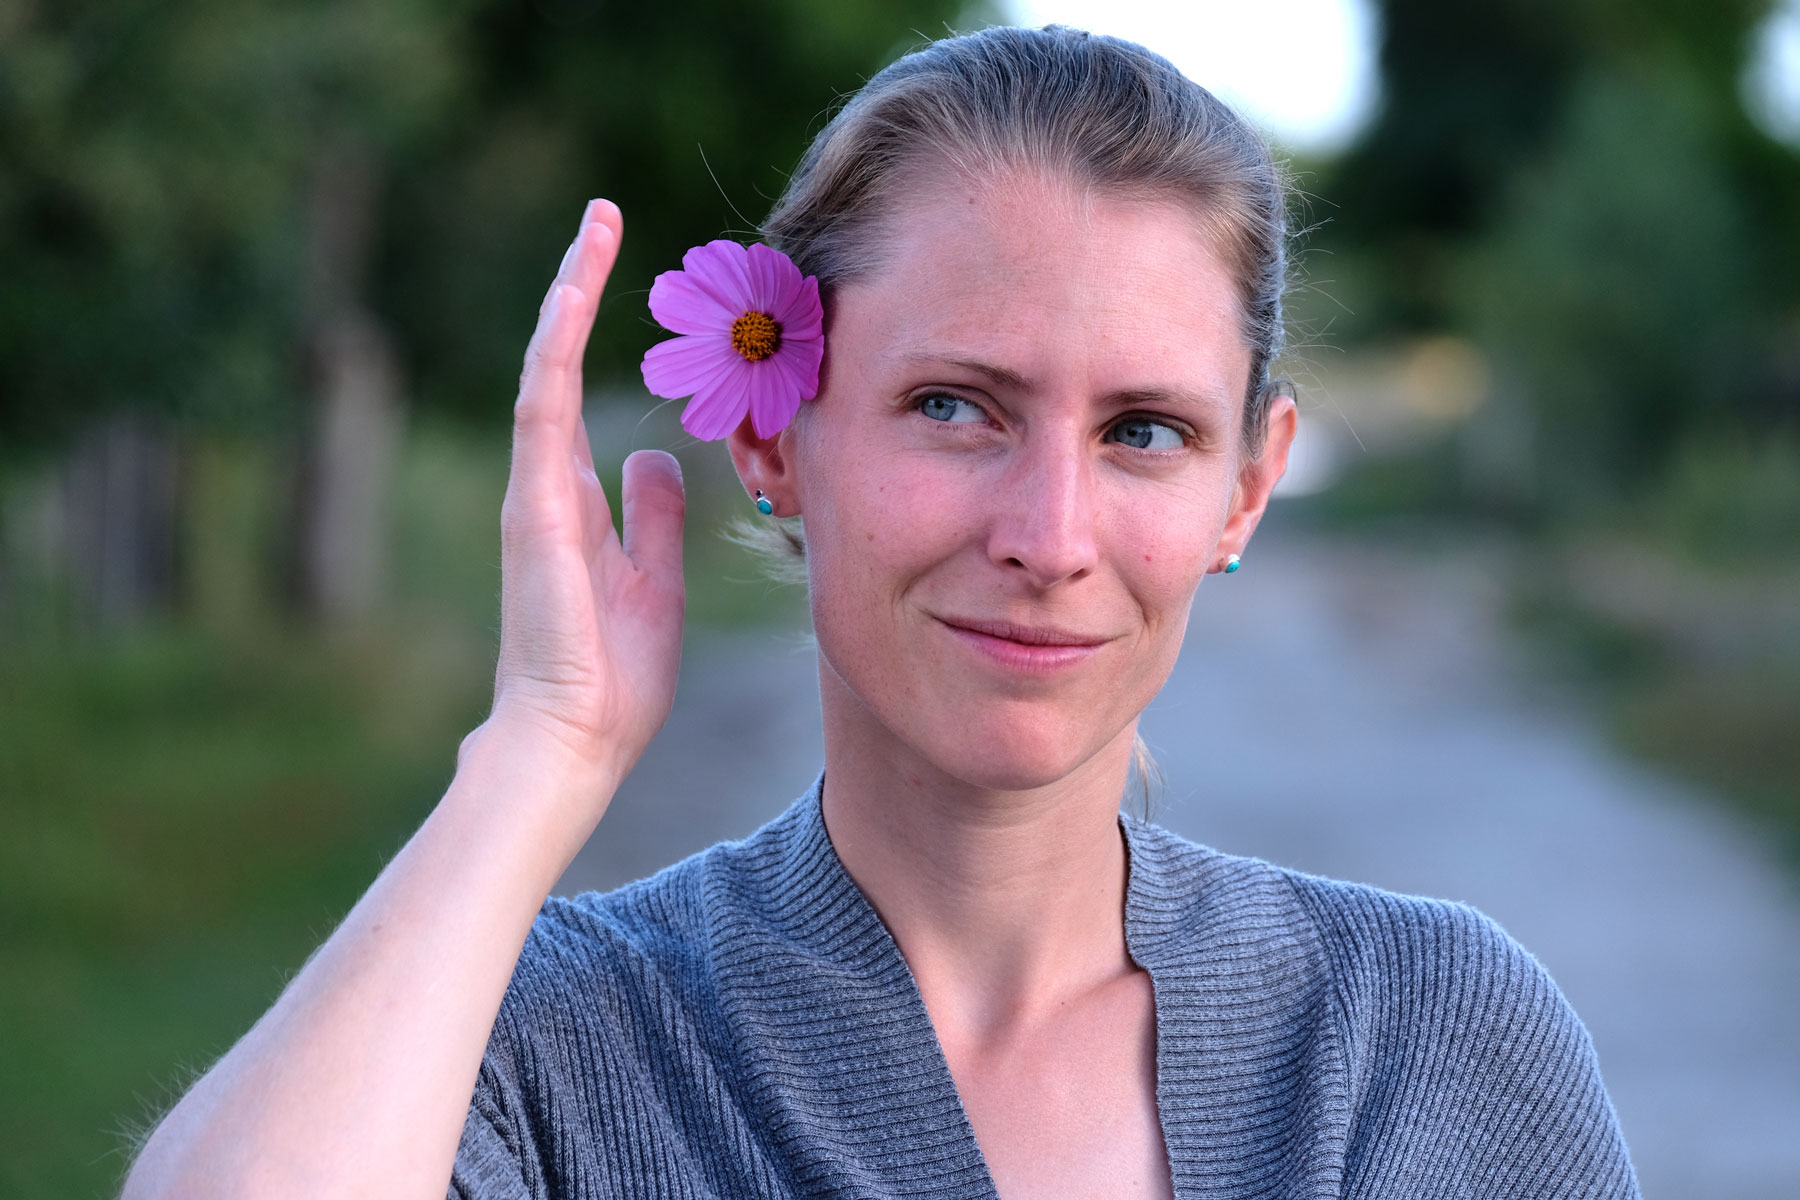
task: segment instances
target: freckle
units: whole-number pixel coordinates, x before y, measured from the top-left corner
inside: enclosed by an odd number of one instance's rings
[[[865,535],[867,541],[872,542],[874,539],[873,534],[874,533],[870,532]]]

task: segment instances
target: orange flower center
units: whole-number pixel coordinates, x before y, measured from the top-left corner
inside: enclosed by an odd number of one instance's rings
[[[765,313],[751,310],[733,321],[730,336],[733,349],[748,361],[757,362],[766,359],[775,353],[780,343],[780,325]]]

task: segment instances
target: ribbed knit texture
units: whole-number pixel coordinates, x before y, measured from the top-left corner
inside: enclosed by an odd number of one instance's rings
[[[622,890],[547,901],[526,944],[482,1065],[449,1192],[453,1198],[746,1197],[775,1196],[994,1198],[994,1188],[911,973],[885,927],[840,864],[823,826],[817,784],[781,816],[742,842],[723,843]],[[1541,965],[1490,919],[1470,907],[1321,878],[1197,846],[1153,825],[1124,819],[1130,867],[1125,924],[1129,952],[1151,976],[1156,1003],[1158,1104],[1177,1197],[1231,1200],[1637,1197],[1637,1186],[1587,1032]]]

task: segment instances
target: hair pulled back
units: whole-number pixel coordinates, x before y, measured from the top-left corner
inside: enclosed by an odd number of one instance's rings
[[[1283,347],[1282,299],[1286,272],[1286,182],[1265,141],[1226,105],[1153,52],[1120,39],[1052,25],[1038,30],[998,27],[933,42],[884,68],[847,102],[814,140],[762,228],[765,239],[819,281],[823,295],[872,270],[881,262],[883,226],[905,181],[935,165],[975,176],[1047,168],[1095,190],[1185,203],[1236,282],[1251,365],[1241,434],[1247,454],[1260,454],[1271,394],[1270,365]]]

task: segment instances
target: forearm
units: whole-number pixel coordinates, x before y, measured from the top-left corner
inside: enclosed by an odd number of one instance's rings
[[[443,1196],[484,1048],[526,935],[544,897],[596,821],[616,782],[579,767],[550,743],[486,725],[465,742],[455,779],[431,815],[264,1017],[181,1101],[150,1139],[126,1186],[127,1200],[160,1196]]]

